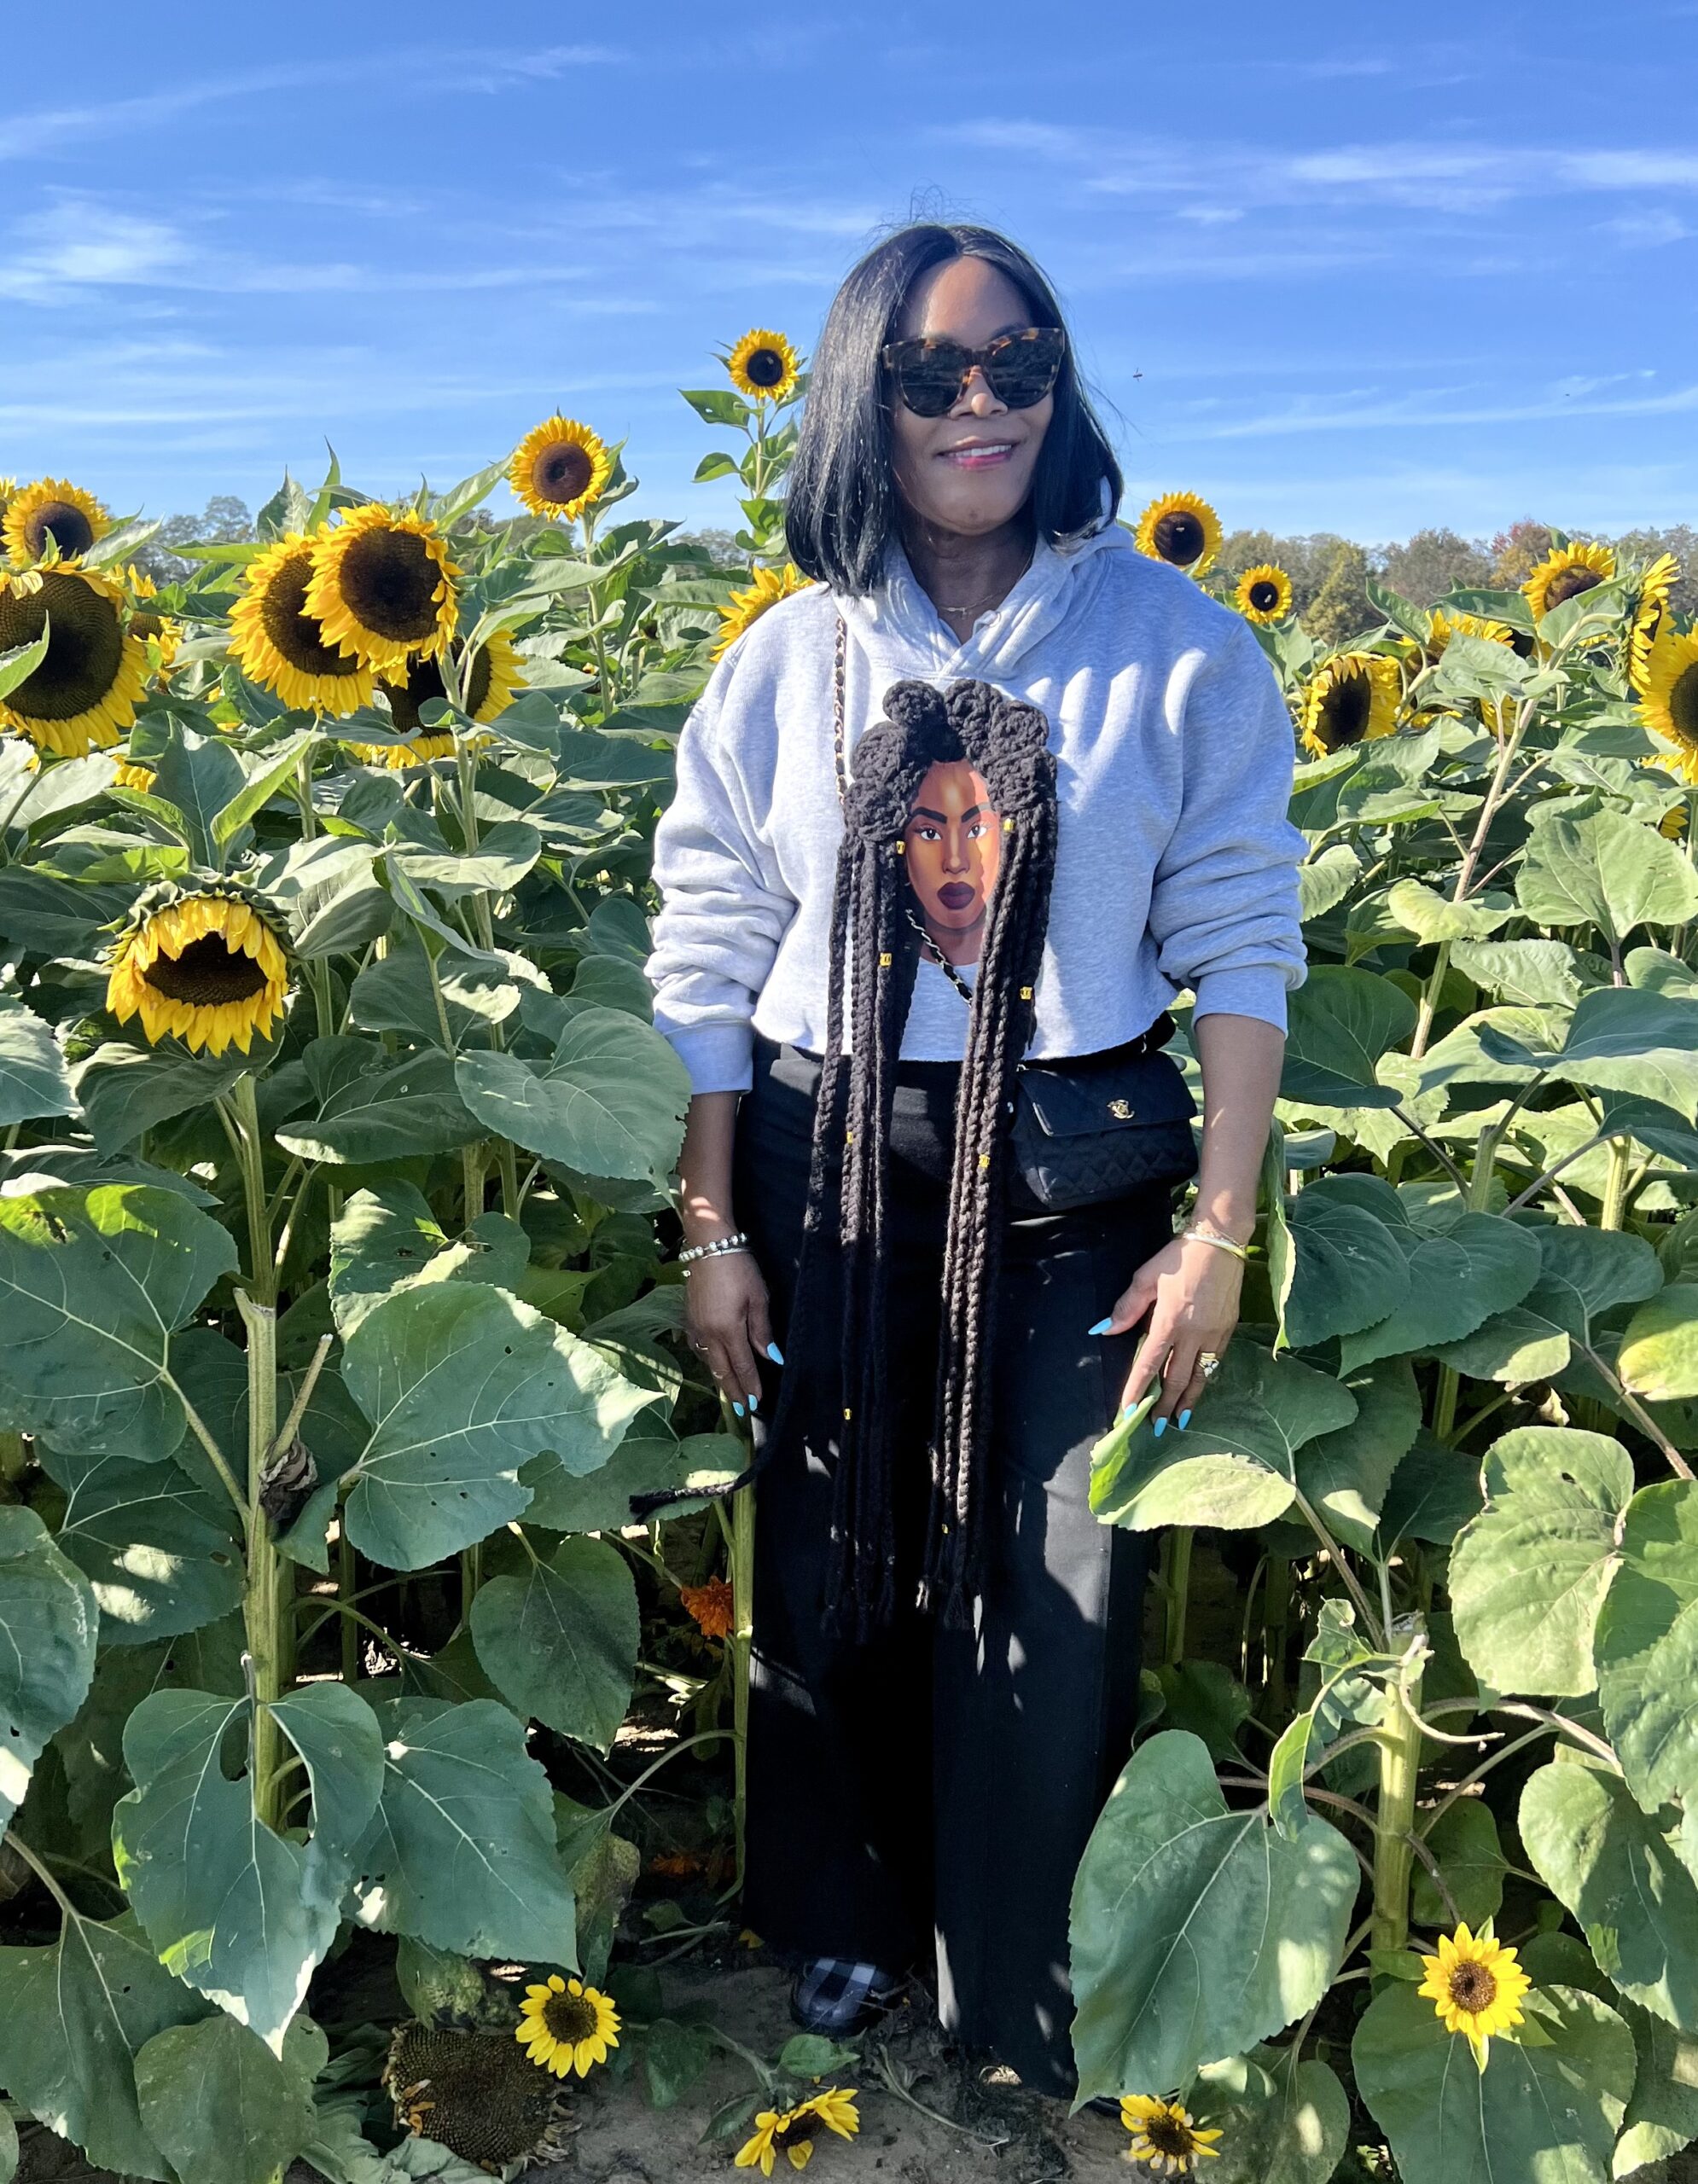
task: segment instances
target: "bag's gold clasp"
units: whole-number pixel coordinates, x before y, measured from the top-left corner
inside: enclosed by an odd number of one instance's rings
[[[1114,1099],[1108,1102],[1108,1112],[1119,1119],[1132,1119],[1133,1112],[1131,1103],[1124,1097]]]

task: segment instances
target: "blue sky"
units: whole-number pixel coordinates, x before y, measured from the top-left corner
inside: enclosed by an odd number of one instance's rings
[[[1061,288],[1127,464],[1131,500],[1178,485],[1207,492],[1228,522],[1388,538],[1432,522],[1486,534],[1526,514],[1600,531],[1698,518],[1698,0],[1431,2],[1419,10],[1275,0],[1069,0],[747,7],[653,0],[631,7],[292,0],[288,8],[184,1],[155,18],[97,1],[20,10],[8,27],[0,165],[0,472],[71,474],[123,510],[196,508],[215,491],[264,499],[287,464],[316,479],[329,437],[352,480],[379,494],[451,480],[500,454],[557,403],[628,445],[645,511],[724,521],[725,490],[689,483],[712,439],[674,391],[715,380],[712,348],[759,322],[811,340],[840,273],[881,225],[923,206],[1005,225],[1044,258]]]

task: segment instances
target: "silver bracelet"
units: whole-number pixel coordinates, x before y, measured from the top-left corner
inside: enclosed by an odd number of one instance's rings
[[[704,1258],[748,1250],[749,1239],[746,1232],[737,1231],[728,1236],[684,1248],[677,1254],[677,1261],[681,1267],[687,1267]]]
[[[1250,1254],[1249,1246],[1207,1226],[1194,1223],[1179,1231],[1180,1240],[1197,1240],[1229,1252],[1242,1262],[1247,1261]]]

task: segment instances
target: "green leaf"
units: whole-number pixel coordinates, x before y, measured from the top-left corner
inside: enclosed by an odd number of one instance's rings
[[[363,1924],[382,1931],[409,1934],[437,1948],[471,1956],[576,1966],[573,1904],[556,1856],[551,1792],[543,1768],[526,1753],[525,1728],[505,1707],[489,1700],[452,1705],[425,1699],[388,1701],[377,1709],[386,1743],[382,1802],[358,1856],[365,1882],[358,1913]]]
[[[656,2110],[671,2109],[704,2076],[714,2059],[716,2045],[712,2029],[705,2024],[683,2023],[663,2017],[649,2025],[643,2037],[643,2061],[650,2102]]]
[[[1394,883],[1387,892],[1387,903],[1395,921],[1424,944],[1485,940],[1514,914],[1515,905],[1504,897],[1487,895],[1459,903],[1416,880],[1405,878]]]
[[[0,995],[0,1128],[21,1122],[73,1113],[78,1107],[62,1054],[50,1027],[13,996]]]
[[[106,1154],[119,1153],[159,1124],[195,1107],[207,1107],[252,1066],[253,1059],[230,1048],[222,1059],[193,1054],[174,1040],[159,1048],[142,1048],[116,1042],[102,1044],[74,1072],[75,1089],[97,1147]]]
[[[429,960],[422,944],[411,936],[393,946],[387,958],[367,964],[356,976],[349,996],[352,1020],[366,1031],[398,1033],[420,1046],[441,1045],[442,1034],[430,978]],[[444,954],[436,968],[451,1037],[456,1048],[472,1034],[483,1038],[486,1026],[509,1019],[526,990],[548,990],[538,973],[521,957],[509,957],[503,968]]]
[[[3,700],[30,677],[45,659],[51,640],[51,617],[44,616],[41,633],[36,639],[0,653],[0,700]]]
[[[1399,1241],[1371,1210],[1341,1194],[1329,1192],[1324,1177],[1297,1194],[1286,1211],[1294,1256],[1291,1275],[1282,1301],[1282,1327],[1284,1340],[1294,1348],[1307,1348],[1335,1335],[1355,1333],[1387,1316],[1408,1298],[1410,1283],[1409,1258]]]
[[[309,762],[321,739],[310,729],[291,736],[268,749],[259,764],[247,775],[245,786],[220,809],[212,821],[212,832],[214,845],[222,850],[299,770],[303,760]]]
[[[1204,1745],[1182,1732],[1163,1732],[1142,1745],[1123,1771],[1089,1841],[1073,1888],[1071,1925],[1079,2105],[1097,2094],[1168,2092],[1211,2058],[1241,2053],[1310,2010],[1325,1992],[1340,1960],[1358,1884],[1358,1866],[1344,1837],[1312,1815],[1294,1842],[1276,1834],[1263,1811],[1228,1811]]]
[[[1441,1361],[1474,1377],[1501,1380],[1509,1385],[1553,1377],[1567,1368],[1573,1343],[1590,1344],[1593,1319],[1619,1303],[1635,1301],[1655,1291],[1661,1277],[1655,1254],[1641,1237],[1564,1225],[1538,1230],[1541,1278],[1520,1303],[1490,1318],[1469,1336],[1435,1348]]]
[[[477,1216],[465,1236],[456,1242],[439,1226],[422,1194],[410,1184],[395,1181],[354,1194],[333,1226],[329,1291],[338,1331],[346,1340],[375,1306],[390,1296],[422,1283],[468,1281],[509,1288],[520,1280],[529,1258],[529,1242],[521,1228],[498,1213]]]
[[[1674,1284],[1653,1296],[1635,1312],[1625,1330],[1616,1362],[1617,1372],[1628,1390],[1654,1403],[1698,1398],[1698,1285]]]
[[[575,1901],[578,1946],[582,1975],[588,1983],[602,1986],[619,1920],[641,1873],[642,1858],[637,1845],[613,1832],[605,1808],[595,1810],[577,1805],[557,1792],[555,1798],[557,1844]]]
[[[22,1507],[0,1506],[0,1835],[24,1801],[34,1766],[50,1738],[74,1718],[88,1694],[93,1679],[98,1617],[90,1584],[55,1543],[38,1516]]]
[[[1452,945],[1451,964],[1499,1002],[1517,1004],[1573,1006],[1583,990],[1579,960],[1572,948],[1554,940],[1516,940],[1502,942],[1459,941]]]
[[[1147,1420],[1130,1435],[1112,1435],[1094,1451],[1090,1504],[1097,1516],[1138,1531],[1178,1523],[1245,1530],[1270,1523],[1290,1507],[1295,1494],[1294,1453],[1305,1443],[1347,1426],[1356,1414],[1355,1397],[1335,1379],[1288,1358],[1276,1359],[1245,1340],[1229,1349],[1208,1398],[1183,1436],[1158,1441]]]
[[[700,1496],[712,1489],[723,1489],[746,1467],[746,1446],[730,1435],[693,1435],[681,1440],[662,1436],[647,1418],[623,1439],[605,1465],[581,1478],[567,1474],[550,1456],[532,1460],[520,1472],[521,1483],[532,1490],[535,1497],[526,1512],[526,1524],[571,1533],[615,1531],[635,1520],[631,1503],[633,1496],[696,1489],[692,1498],[669,1504],[656,1513],[662,1523],[697,1513],[707,1504]]]
[[[1311,1107],[1391,1107],[1401,1095],[1379,1082],[1375,1066],[1381,1056],[1412,1033],[1417,1016],[1415,1004],[1398,988],[1374,973],[1322,964],[1311,969],[1305,984],[1288,996],[1288,1027],[1280,1092],[1282,1098]]]
[[[1352,844],[1333,843],[1309,858],[1298,870],[1300,919],[1305,923],[1324,915],[1344,900],[1363,870],[1362,861]]]
[[[1619,1535],[1620,1565],[1599,1618],[1596,1643],[1599,1694],[1608,1730],[1634,1795],[1646,1812],[1698,1790],[1698,1481],[1676,1479],[1643,1488],[1629,1502]]]
[[[1618,1567],[1617,1533],[1634,1490],[1631,1459],[1618,1443],[1604,1435],[1550,1426],[1515,1428],[1492,1445],[1484,1464],[1488,1506],[1462,1533],[1451,1554],[1450,1584],[1457,1637],[1468,1664],[1483,1681],[1499,1691],[1579,1696],[1596,1687],[1593,1643],[1600,1611]]]
[[[1596,1090],[1625,1094],[1673,1109],[1689,1124],[1698,1121],[1698,1077],[1690,1067],[1690,1057],[1698,1043],[1698,1003],[1639,989],[1605,987],[1586,992],[1577,1005],[1560,1048],[1539,1049],[1527,1043],[1509,1028],[1484,1028],[1479,1043],[1484,1054],[1517,1072],[1529,1068]]]
[[[184,2184],[269,2184],[302,2151],[313,2132],[313,2108],[307,2094],[263,2041],[230,2018],[220,2015],[195,2024],[169,2028],[155,2035],[135,2058],[135,2079],[142,2121]]]
[[[1482,1499],[1477,1472],[1472,1461],[1422,1432],[1394,1473],[1381,1512],[1379,1531],[1382,1546],[1388,1548],[1402,1538],[1412,1538],[1449,1548],[1461,1527],[1480,1511]]]
[[[1698,2135],[1698,2038],[1679,2031],[1658,2017],[1629,2001],[1621,2007],[1634,2036],[1637,2058],[1637,2080],[1614,2157],[1614,2175],[1622,2178],[1649,2163],[1667,2159]]]
[[[0,2184],[11,2184],[16,2175],[19,2158],[19,2147],[16,2129],[9,2110],[0,2106]]]
[[[203,2017],[206,2005],[159,1964],[133,1916],[127,1913],[110,1924],[96,1923],[73,1911],[67,1913],[59,1940],[51,1946],[0,1949],[0,2078],[14,2101],[48,2128],[79,2147],[99,2169],[167,2184],[172,2171],[140,2119],[133,2074],[133,2060],[141,2048],[165,2028]]]
[[[579,1473],[596,1468],[616,1447],[632,1416],[654,1397],[626,1380],[594,1349],[502,1292],[471,1282],[421,1287],[387,1298],[370,1311],[348,1339],[343,1362],[344,1381],[374,1430],[357,1467],[344,1515],[350,1538],[363,1554],[390,1568],[415,1569],[474,1542],[521,1513],[532,1497],[518,1476],[525,1459],[550,1450],[566,1472]]]
[[[748,404],[736,393],[728,389],[680,390],[683,398],[703,421],[712,425],[738,427],[744,425],[753,414]]]
[[[1360,1365],[1397,1354],[1422,1351],[1471,1333],[1493,1312],[1518,1302],[1534,1285],[1541,1269],[1539,1246],[1535,1234],[1500,1216],[1466,1211],[1447,1228],[1392,1230],[1406,1252],[1410,1278],[1410,1295],[1391,1315],[1363,1331],[1345,1337],[1340,1345],[1340,1369],[1348,1374]]]
[[[1537,2039],[1492,2039],[1487,2069],[1480,2074],[1463,2035],[1445,2033],[1429,2000],[1399,1982],[1375,1996],[1356,2031],[1351,2051],[1358,2093],[1387,2137],[1404,2184],[1501,2184],[1503,2179],[1538,2180],[1538,2184],[1602,2184],[1636,2071],[1632,2036],[1621,2018],[1602,2001],[1569,1987],[1534,1990],[1523,2007]]]
[[[212,872],[223,869],[225,851],[236,829],[220,838],[216,831],[220,816],[247,786],[241,762],[230,743],[215,735],[200,735],[174,717],[164,747],[154,763],[155,778],[150,793],[171,804],[181,814],[184,825],[183,838],[195,865]]]
[[[738,473],[738,466],[735,458],[723,450],[713,450],[701,458],[693,476],[693,482],[705,482]]]
[[[314,1842],[331,1850],[353,1851],[379,1806],[383,1784],[383,1754],[376,1719],[365,1701],[340,1682],[323,1681],[305,1685],[271,1704],[270,1711],[305,1766],[311,1794]]]
[[[102,1641],[107,1646],[136,1646],[202,1628],[238,1608],[243,1597],[243,1560],[234,1506],[221,1486],[215,1496],[191,1480],[176,1463],[137,1463],[120,1455],[80,1455],[43,1449],[43,1466],[69,1497],[58,1534],[59,1546],[87,1577],[100,1610]]]
[[[509,1052],[462,1054],[456,1066],[456,1078],[464,1103],[486,1127],[541,1158],[587,1176],[655,1181],[669,1174],[677,1159],[689,1092],[688,1075],[666,1041],[624,1011],[590,1007],[570,1019],[547,1063],[532,1064]]]
[[[304,1060],[319,1096],[317,1114],[293,1118],[276,1132],[276,1142],[287,1152],[329,1164],[362,1165],[456,1149],[482,1135],[479,1124],[460,1103],[451,1059],[438,1048],[393,1059],[374,1043],[349,1037],[317,1039],[307,1047]]]
[[[1547,1885],[1580,1925],[1598,1966],[1632,2001],[1687,2030],[1698,2032],[1698,1883],[1683,1862],[1678,1849],[1679,1815],[1671,1808],[1652,1815],[1643,1811],[1614,1773],[1567,1753],[1562,1762],[1544,1765],[1529,1779],[1522,1793],[1517,1822],[1528,1856]]]
[[[1414,1919],[1420,1926],[1449,1931],[1459,1918],[1476,1931],[1502,1908],[1503,1873],[1509,1869],[1501,1849],[1497,1822],[1490,1807],[1480,1798],[1462,1798],[1450,1807],[1425,1836],[1427,1846],[1436,1858],[1456,1909],[1454,1916],[1423,1863],[1416,1865],[1410,1908]]]
[[[1343,1382],[1357,1403],[1357,1414],[1348,1424],[1308,1441],[1295,1455],[1297,1486],[1337,1537],[1364,1554],[1371,1548],[1383,1500],[1397,1467],[1412,1444],[1421,1425],[1422,1403],[1411,1367],[1405,1358],[1383,1359],[1346,1375]]]
[[[1615,809],[1603,808],[1574,819],[1551,817],[1533,828],[1516,880],[1516,896],[1526,915],[1544,927],[1594,925],[1607,939],[1618,943],[1641,925],[1681,925],[1698,913],[1698,880],[1680,846],[1663,838],[1654,828]]]
[[[1222,1664],[1207,1659],[1162,1664],[1153,1672],[1163,1701],[1162,1720],[1168,1729],[1186,1731],[1200,1738],[1215,1760],[1235,1763],[1243,1757],[1235,1733],[1252,1715],[1251,1703],[1245,1687]]]
[[[471,1628],[480,1663],[515,1711],[605,1752],[610,1750],[629,1707],[639,1641],[639,1614],[635,1585],[628,1563],[615,1548],[602,1541],[579,1536],[566,1539],[546,1562],[534,1561],[520,1575],[493,1577],[480,1589],[472,1605]]]
[[[1328,2184],[1345,2152],[1350,2131],[1350,2102],[1335,2073],[1325,2063],[1311,2059],[1291,2069],[1282,2056],[1276,2069],[1247,2056],[1211,2065],[1201,2071],[1186,2102],[1200,2128],[1221,2131],[1212,2160],[1197,2164],[1194,2175],[1206,2168],[1210,2184]]]
[[[220,1275],[235,1270],[237,1252],[229,1234],[177,1193],[148,1186],[99,1185],[83,1189],[60,1188],[0,1199],[0,1316],[8,1336],[0,1356],[0,1397],[11,1397],[15,1423],[66,1448],[95,1452],[115,1447],[142,1461],[167,1456],[183,1436],[182,1406],[166,1387],[172,1341]]]
[[[476,851],[436,851],[409,845],[398,845],[387,852],[389,869],[403,871],[410,880],[451,902],[480,892],[497,896],[510,893],[534,865],[542,850],[542,839],[533,828],[520,821],[501,821],[484,831]]]

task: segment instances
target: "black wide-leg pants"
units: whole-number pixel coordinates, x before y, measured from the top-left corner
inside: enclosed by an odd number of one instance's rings
[[[806,1191],[818,1060],[763,1043],[738,1124],[736,1204],[769,1285],[785,1368],[765,1368],[761,1410],[770,1419],[783,1381],[797,1380],[759,1480],[748,1767],[747,1918],[776,1949],[871,1962],[894,1972],[935,1957],[941,2018],[962,2042],[991,2051],[1036,2090],[1072,2094],[1067,1918],[1071,1883],[1089,1834],[1131,1745],[1137,1705],[1144,1554],[1137,1536],[1098,1524],[1087,1506],[1089,1449],[1113,1420],[1135,1341],[1086,1333],[1172,1233],[1171,1193],[1161,1188],[1080,1213],[1009,1220],[998,1284],[986,1578],[970,1630],[947,1630],[908,1604],[867,1644],[828,1629],[823,1614],[839,1391],[840,1316],[828,1292],[805,1327],[791,1317]],[[911,1603],[929,1502],[929,1459],[956,1066],[920,1063],[902,1069],[892,1138],[893,1250],[887,1327],[898,1420],[898,1524]]]

